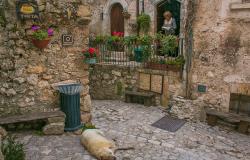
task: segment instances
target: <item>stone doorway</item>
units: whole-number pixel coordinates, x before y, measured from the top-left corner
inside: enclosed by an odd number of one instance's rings
[[[246,115],[250,116],[250,96],[240,94],[232,93],[230,96],[230,101],[229,110],[230,112],[239,114]]]
[[[123,12],[123,8],[121,4],[120,3],[117,3],[113,4],[113,5],[111,9],[110,16],[110,17],[111,35],[114,32],[123,32],[124,34],[124,23]]]
[[[176,33],[174,34],[179,35],[180,31],[180,26],[181,8],[181,4],[179,0],[163,0],[165,1],[160,1],[156,6],[157,15],[156,16],[156,26],[157,30],[156,31],[157,33],[162,32],[162,28],[164,21],[164,17],[163,15],[165,11],[170,11],[175,19],[176,21],[177,26]]]

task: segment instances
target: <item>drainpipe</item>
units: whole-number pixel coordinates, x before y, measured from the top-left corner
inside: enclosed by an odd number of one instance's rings
[[[139,14],[140,0],[136,0],[136,16],[138,19]],[[139,35],[139,25],[137,28],[137,35]]]
[[[144,0],[140,0],[142,1],[142,12],[143,14],[145,10],[144,1]]]

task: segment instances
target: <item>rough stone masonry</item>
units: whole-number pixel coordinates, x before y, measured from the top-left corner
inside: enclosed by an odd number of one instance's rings
[[[56,27],[55,32],[50,44],[46,49],[42,50],[35,48],[31,42],[30,33],[30,27],[35,23],[31,20],[27,20],[23,23],[18,20],[16,14],[16,5],[14,1],[6,1],[1,17],[3,20],[0,25],[0,100],[0,116],[25,113],[26,112],[48,111],[57,110],[59,106],[58,102],[59,98],[57,93],[51,86],[51,84],[67,80],[75,80],[79,81],[84,85],[84,89],[81,95],[81,101],[82,121],[89,122],[91,118],[91,102],[89,94],[88,66],[83,64],[81,52],[87,46],[88,40],[88,24],[91,18],[91,11],[90,2],[74,1],[63,0],[57,1],[53,0],[39,0],[38,3],[41,21],[43,25],[52,25]],[[74,43],[72,46],[64,47],[63,48],[61,40],[62,34],[72,34],[74,39]],[[65,10],[70,6],[75,6],[74,14],[71,19],[66,20],[61,17],[65,16]]]

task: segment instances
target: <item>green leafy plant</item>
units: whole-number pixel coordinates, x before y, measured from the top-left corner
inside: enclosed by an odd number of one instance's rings
[[[94,42],[96,44],[100,44],[106,41],[105,40],[106,37],[101,35],[99,35],[95,37]]]
[[[144,13],[142,13],[137,19],[137,25],[139,26],[140,30],[141,31],[145,33],[149,33],[148,32],[150,28],[151,19],[149,15]]]
[[[24,148],[23,144],[22,144],[18,142],[16,142],[16,137],[12,136],[7,136],[2,143],[2,145],[1,149],[4,156],[4,159],[7,160],[25,160],[25,157]]]
[[[34,39],[40,40],[44,40],[50,37],[51,36],[53,36],[54,32],[54,30],[52,28],[44,29],[37,25],[34,25],[30,28],[34,31],[32,35]]]
[[[176,50],[178,46],[177,37],[173,35],[170,35],[162,37],[161,41],[160,39],[161,45],[161,50],[160,50],[162,54],[166,55],[170,55],[174,53]]]
[[[41,31],[34,32],[33,35],[34,38],[39,40],[43,40],[47,38],[48,38],[48,33],[46,31],[40,30]]]
[[[153,38],[151,36],[147,35],[142,35],[144,36],[139,36],[137,39],[138,43],[141,45],[151,45],[152,43]]]
[[[172,60],[170,60],[166,61],[166,64],[171,65],[183,66],[185,64],[185,60],[183,56],[178,56],[178,57]]]

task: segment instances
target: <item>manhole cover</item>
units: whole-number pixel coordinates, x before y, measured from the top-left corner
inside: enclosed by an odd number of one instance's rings
[[[172,132],[175,132],[183,126],[186,122],[187,121],[183,120],[167,116],[165,116],[156,122],[152,124],[152,126],[165,130]]]

